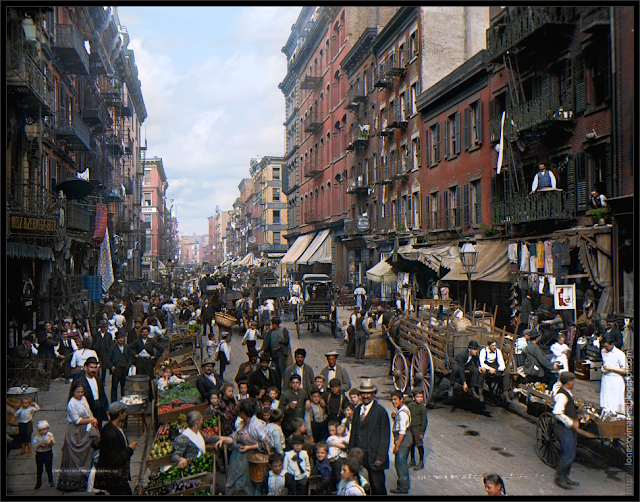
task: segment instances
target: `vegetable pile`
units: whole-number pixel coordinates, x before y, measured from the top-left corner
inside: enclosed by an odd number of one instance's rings
[[[199,490],[191,493],[188,495],[203,495],[207,496],[211,495],[211,491],[210,488],[206,488],[208,489]]]
[[[207,435],[211,436],[215,436],[219,435],[219,417],[215,416],[208,419],[203,422],[202,428],[200,432]]]
[[[194,475],[199,474],[205,472],[211,472],[213,465],[213,459],[211,455],[207,452],[202,455],[198,457],[193,458],[191,461],[183,471],[185,477]]]
[[[163,435],[156,439],[153,444],[149,456],[149,457],[153,459],[173,454],[173,447],[167,435]]]
[[[162,414],[174,411],[179,409],[188,408],[194,406],[193,404],[185,403],[180,405],[174,404],[176,403],[172,403],[170,404],[166,404],[159,406],[158,413]]]
[[[182,481],[174,482],[172,489],[170,493],[174,493],[179,492],[190,489],[195,487],[200,486],[201,482],[198,479],[194,480]]]
[[[175,402],[178,400],[177,404],[181,404],[180,398],[187,398],[200,397],[200,394],[197,388],[193,388],[189,382],[185,382],[175,387],[170,388],[168,391],[162,392],[159,393],[160,398],[158,402],[160,404],[167,404],[171,402]]]

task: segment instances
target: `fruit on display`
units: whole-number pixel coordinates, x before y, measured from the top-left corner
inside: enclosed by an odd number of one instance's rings
[[[209,496],[211,495],[211,491],[209,487],[205,489],[200,490],[193,492],[192,491],[189,495]]]
[[[211,472],[213,465],[213,459],[211,455],[207,452],[202,455],[198,457],[193,458],[185,468],[183,471],[184,473],[184,477],[190,476],[204,472]]]
[[[202,428],[200,432],[203,434],[211,436],[219,436],[219,417],[215,416],[204,421]]]
[[[160,405],[158,411],[159,415],[160,414],[166,413],[181,409],[192,407],[195,405],[187,403],[186,403],[179,405],[177,405],[173,403],[170,404]]]
[[[201,485],[201,481],[196,479],[197,480],[191,480],[174,482],[171,493],[175,493],[191,489]]]
[[[172,454],[174,449],[171,442],[168,437],[168,435],[161,435],[158,439],[154,440],[154,442],[151,448],[149,456],[151,459],[163,457]]]

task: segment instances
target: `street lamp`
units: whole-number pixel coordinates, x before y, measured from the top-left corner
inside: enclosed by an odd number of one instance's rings
[[[472,242],[466,241],[465,240],[460,251],[460,258],[468,279],[469,312],[473,317],[472,307],[473,309],[471,286],[471,276],[477,264],[478,254]]]

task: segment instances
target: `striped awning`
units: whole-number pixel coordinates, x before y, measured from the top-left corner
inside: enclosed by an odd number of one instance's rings
[[[284,256],[280,261],[281,263],[286,264],[294,264],[298,258],[302,255],[307,248],[310,242],[312,241],[316,234],[313,231],[312,233],[301,235],[297,238]]]
[[[302,255],[296,262],[296,264],[301,265],[305,265],[315,263],[310,261],[310,260],[318,250],[330,233],[330,229],[325,229],[318,233],[314,239]]]

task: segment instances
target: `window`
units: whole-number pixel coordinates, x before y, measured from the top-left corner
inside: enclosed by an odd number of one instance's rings
[[[445,228],[456,227],[461,226],[461,191],[459,186],[457,186],[445,191],[444,203],[445,221]]]
[[[449,116],[447,121],[445,121],[445,157],[449,159],[454,157],[460,153],[460,116],[459,112],[457,112],[450,116]]]
[[[151,193],[144,193],[144,204],[142,205],[149,207],[147,206],[151,206],[152,202],[151,201]]]
[[[369,88],[368,73],[366,69],[363,73],[363,89],[362,87],[363,95],[366,96],[367,96]]]
[[[472,149],[477,146],[481,145],[482,141],[482,123],[481,102],[482,101],[478,100],[470,106],[470,148]]]
[[[152,221],[152,215],[148,213],[146,213],[142,216],[144,217],[143,219],[144,223],[148,224],[148,227],[149,229]]]
[[[413,169],[416,169],[421,166],[421,150],[420,137],[418,136],[412,139],[412,161]]]
[[[153,236],[147,235],[145,239],[145,254],[151,254],[152,250],[152,237]]]
[[[448,159],[451,155],[452,150],[452,146],[451,121],[447,119],[443,123],[444,134],[443,135],[443,158]]]
[[[417,81],[411,85],[410,90],[410,99],[411,115],[413,115],[417,113],[416,99],[420,92],[420,88],[419,87],[420,81]]]
[[[417,30],[416,30],[411,33],[409,41],[409,57],[412,58],[418,53],[418,42],[417,37],[418,33]]]
[[[481,182],[482,181],[478,180],[471,183],[471,224],[482,223],[481,188]]]
[[[281,172],[280,168],[272,168],[272,179],[275,180],[280,180],[281,178]]]
[[[273,244],[276,245],[280,245],[281,241],[281,232],[273,232]]]
[[[144,169],[144,182],[143,180],[144,185],[150,185],[151,183],[151,170],[149,169]]]
[[[278,188],[273,188],[272,191],[272,197],[273,201],[280,201],[280,189]]]
[[[405,92],[404,92],[400,94],[399,99],[399,108],[400,106],[399,114],[401,118],[402,121],[406,121],[407,117],[405,116],[406,104],[405,98],[406,94]]]
[[[432,166],[437,164],[440,160],[440,123],[437,123],[431,127],[429,132],[430,136],[429,140],[430,148],[430,160],[429,164]]]
[[[399,60],[400,68],[404,68],[406,66],[407,62],[406,53],[404,44],[399,45]]]
[[[273,210],[273,224],[279,224],[281,223],[280,216],[280,210]]]
[[[432,192],[426,199],[427,229],[432,230],[440,228],[439,211],[439,192]]]
[[[592,106],[598,106],[610,99],[610,81],[611,77],[609,61],[609,44],[602,43],[598,45],[594,55],[592,72],[591,93],[589,104]]]
[[[421,224],[420,205],[420,196],[419,192],[412,194],[412,198],[413,216],[412,218],[413,222],[413,228],[420,228]]]

